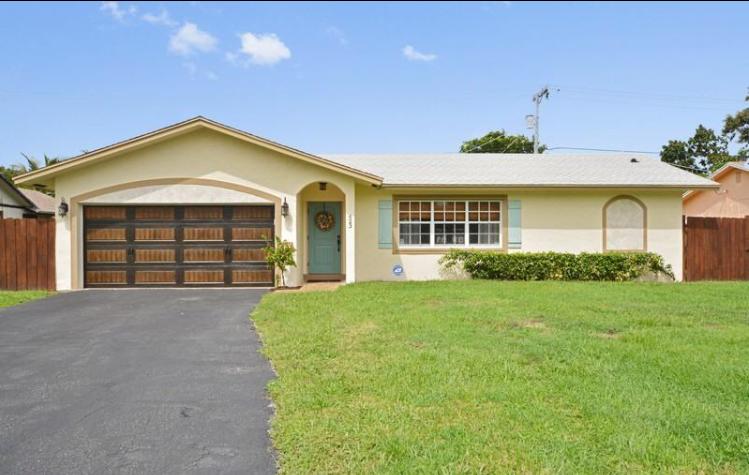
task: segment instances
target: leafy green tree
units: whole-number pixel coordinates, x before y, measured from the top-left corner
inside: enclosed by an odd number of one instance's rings
[[[734,140],[743,145],[739,152],[739,156],[745,158],[749,157],[749,107],[737,112],[733,115],[728,115],[724,121],[723,134],[727,136],[729,140]],[[749,95],[746,95],[745,101],[749,102]]]
[[[11,167],[7,167],[0,165],[0,174],[1,174],[6,178],[11,181],[14,176],[18,174],[15,169]]]
[[[705,175],[712,173],[730,161],[740,160],[749,158],[749,108],[745,108],[733,115],[728,115],[725,119],[722,134],[718,134],[712,129],[699,125],[692,137],[686,140],[671,140],[663,146],[660,155],[662,161]],[[735,154],[731,154],[729,146],[733,140],[744,146]],[[745,99],[749,101],[749,94]]]
[[[533,140],[521,134],[517,135],[509,135],[503,130],[491,131],[482,137],[473,139],[463,142],[460,148],[460,152],[465,153],[533,153]],[[539,152],[543,153],[547,146],[539,144]]]
[[[703,175],[709,174],[735,158],[728,151],[728,140],[725,136],[719,135],[712,129],[699,125],[692,137],[685,141],[677,140],[671,140],[661,150],[661,160]]]

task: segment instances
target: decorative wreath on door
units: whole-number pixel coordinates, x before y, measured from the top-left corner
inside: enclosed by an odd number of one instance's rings
[[[334,227],[335,223],[335,218],[330,212],[324,211],[319,211],[315,216],[315,223],[318,229],[322,231],[328,231]]]

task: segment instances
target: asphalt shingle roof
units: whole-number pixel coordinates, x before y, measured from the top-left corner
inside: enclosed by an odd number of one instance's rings
[[[19,189],[28,199],[34,203],[38,212],[54,214],[56,207],[54,198],[41,192],[35,190],[27,189]]]
[[[383,177],[383,184],[389,186],[405,185],[529,187],[657,187],[692,188],[716,187],[714,182],[660,161],[655,158],[628,154],[624,155],[500,154],[455,154],[383,155],[355,154],[351,155],[325,154],[319,156],[353,168]]]

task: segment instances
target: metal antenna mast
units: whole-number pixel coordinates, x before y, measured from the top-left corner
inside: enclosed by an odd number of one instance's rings
[[[534,131],[534,146],[533,153],[538,155],[539,145],[539,125],[540,119],[539,115],[540,111],[540,106],[541,102],[544,98],[548,99],[550,93],[549,86],[545,86],[535,94],[532,99],[535,104],[535,114],[532,118],[532,123]],[[527,117],[528,120],[531,117]]]

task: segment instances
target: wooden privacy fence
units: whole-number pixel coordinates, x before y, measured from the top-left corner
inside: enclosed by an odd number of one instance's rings
[[[749,216],[742,218],[684,217],[683,237],[684,253],[684,279],[688,281],[709,280],[749,280]]]
[[[40,289],[55,290],[55,219],[0,219],[0,289],[15,290]]]

